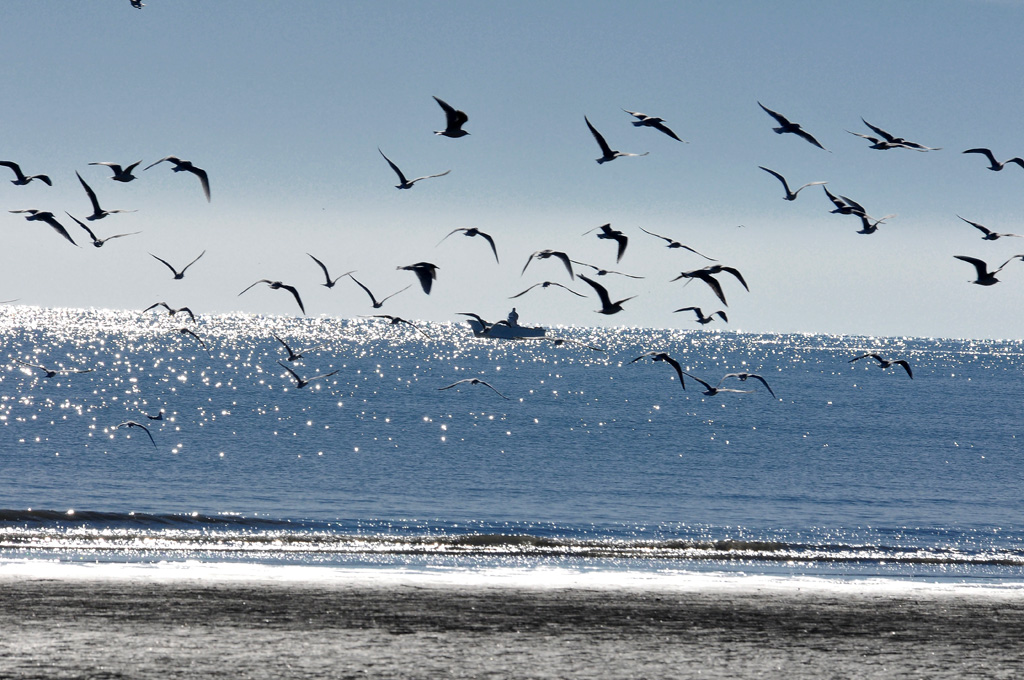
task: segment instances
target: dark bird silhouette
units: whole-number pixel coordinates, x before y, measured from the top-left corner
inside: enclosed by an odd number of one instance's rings
[[[630,361],[630,363],[634,363],[643,359],[648,358],[654,361],[664,362],[670,365],[676,372],[680,382],[681,388],[685,390],[685,384],[683,376],[683,372],[680,364],[668,354],[664,352],[652,351],[644,354]]]
[[[476,313],[457,313],[455,314],[471,317],[479,323],[482,329],[480,334],[486,335],[493,326],[500,325],[509,325],[507,321],[502,320],[493,324],[486,320]]]
[[[883,359],[878,353],[865,353],[850,360],[849,363],[853,363],[861,359],[868,358],[872,358],[876,360],[881,368],[885,369],[895,365],[898,365],[904,368],[910,378],[913,379],[912,369],[906,360],[889,360]]]
[[[670,129],[664,123],[664,119],[659,117],[654,117],[640,112],[636,112],[622,109],[627,113],[638,119],[632,122],[633,126],[638,127],[642,126],[652,128],[658,130],[676,140],[685,143],[689,143],[681,139]]]
[[[142,161],[138,161],[123,168],[120,164],[109,162],[97,162],[89,163],[89,165],[94,165],[107,166],[113,173],[111,179],[115,181],[126,183],[134,180],[138,178],[132,172]]]
[[[614,160],[619,157],[628,156],[644,156],[650,152],[638,153],[629,153],[612,150],[603,137],[593,126],[585,115],[586,123],[602,152],[602,156],[595,161],[600,164]]]
[[[470,134],[461,128],[468,120],[467,114],[460,110],[454,108],[444,101],[435,96],[433,98],[444,111],[446,118],[446,126],[444,130],[438,131],[434,131],[434,134],[444,136],[451,138],[458,138]]]
[[[135,421],[126,421],[112,427],[111,429],[115,430],[123,427],[132,428],[137,428],[143,430],[147,435],[151,441],[152,445],[156,447],[155,441],[148,427]],[[139,8],[141,8],[141,3],[139,3]]]
[[[47,175],[39,174],[26,176],[22,171],[18,163],[11,161],[0,161],[0,166],[8,167],[14,172],[16,179],[10,181],[16,185],[26,185],[34,180],[38,180],[52,187],[51,179]]]
[[[810,186],[826,184],[828,182],[822,181],[816,181],[807,183],[798,188],[796,191],[791,191],[789,186],[784,176],[775,171],[763,166],[757,166],[761,169],[777,178],[782,184],[786,193],[784,200],[791,201],[796,200],[797,196],[802,189]]]
[[[554,257],[562,261],[572,280],[575,276],[572,267],[572,263],[567,254],[563,252],[547,249],[534,252],[528,259],[521,272],[521,277],[525,272],[530,262],[535,259],[539,260]]]
[[[675,313],[680,312],[691,311],[695,312],[696,317],[696,321],[702,325],[705,325],[713,321],[716,315],[720,317],[723,321],[728,322],[726,312],[721,310],[714,312],[707,316],[704,316],[701,307],[691,306],[674,310]]]
[[[1016,255],[1010,258],[996,269],[992,271],[988,271],[988,266],[985,261],[971,257],[959,255],[954,255],[954,258],[970,263],[975,267],[977,275],[975,280],[972,283],[979,285],[986,286],[994,285],[1000,281],[996,276],[1008,263],[1021,256]]]
[[[288,356],[285,360],[289,362],[293,362],[304,357],[304,353],[314,351],[321,346],[299,350],[295,350],[285,341],[274,333],[270,334],[282,345],[288,354]]]
[[[831,193],[824,185],[823,189],[829,199],[835,207],[830,212],[834,214],[866,216],[866,210],[857,202],[844,196],[837,196]]]
[[[596,311],[601,314],[610,315],[622,311],[622,303],[623,303],[637,296],[631,296],[612,303],[607,290],[600,284],[590,279],[582,274],[577,277],[584,281],[593,288],[599,297],[602,305],[601,309]]]
[[[721,301],[727,306],[727,302],[721,284],[714,276],[722,272],[728,272],[738,279],[744,287],[749,293],[749,288],[739,271],[734,268],[717,265],[712,265],[701,269],[683,272],[671,281],[676,281],[682,278],[692,279],[696,278],[701,280],[707,284]]]
[[[289,373],[296,382],[296,389],[302,389],[314,381],[327,378],[338,373],[339,371],[335,370],[325,374],[321,374],[305,379],[299,376],[294,370],[279,361],[277,363]]]
[[[130,0],[132,7],[137,9],[141,9],[146,5],[140,0]]]
[[[767,381],[760,375],[752,373],[742,372],[737,373],[729,373],[724,376],[723,377],[719,384],[723,381],[728,378],[734,377],[744,382],[748,379],[752,378],[761,382],[769,392],[773,398],[777,398]]]
[[[47,224],[73,245],[77,245],[64,226],[58,222],[52,212],[36,210],[37,209],[23,209],[21,210],[11,210],[10,213],[26,213],[25,219],[29,221],[41,221]]]
[[[283,289],[291,293],[304,315],[305,313],[304,305],[297,289],[280,281],[273,281],[265,279],[262,279],[255,282],[239,293],[240,296],[259,283],[263,283],[267,284],[269,288],[276,290]]]
[[[126,212],[136,212],[133,210],[105,210],[100,207],[96,194],[80,175],[76,170],[76,175],[90,200],[93,208],[93,213],[85,219],[92,221],[102,219],[111,214]]]
[[[349,273],[348,276],[352,280],[361,288],[365,291],[370,298],[374,309],[380,309],[387,300],[404,291],[411,287],[411,284],[400,290],[387,296],[379,301],[376,298],[372,292],[368,288]]]
[[[113,239],[131,235],[135,235],[141,233],[140,231],[134,232],[117,234],[101,239],[97,237],[90,227],[70,214],[66,212],[67,215],[86,231],[92,241],[93,246],[98,248],[103,246],[108,241]]]
[[[661,239],[667,242],[667,247],[671,249],[684,249],[694,253],[710,261],[715,261],[715,259],[711,258],[688,246],[668,237],[662,236],[649,231],[639,226],[641,230],[650,235]]]
[[[869,123],[862,118],[862,122],[869,128],[881,137],[877,138],[847,130],[850,133],[873,142],[870,148],[880,150],[886,150],[894,148],[904,148],[923,152],[941,150],[940,148],[927,147],[927,146],[907,140],[901,137],[896,137],[883,129]]]
[[[322,270],[325,278],[325,283],[321,284],[325,287],[330,288],[334,287],[338,280],[353,273],[355,269],[332,279],[325,264],[313,255],[307,253]]]
[[[608,223],[587,231],[583,235],[589,234],[600,229],[600,233],[597,234],[597,238],[601,239],[614,240],[617,244],[617,255],[616,262],[618,263],[625,252],[628,242],[628,237],[621,231],[612,229],[610,223]]]
[[[514,299],[520,297],[536,287],[547,288],[551,286],[556,286],[562,288],[575,295],[581,297],[587,297],[561,284],[555,282],[545,281],[533,285],[518,294],[512,296],[508,299]]]
[[[429,295],[431,291],[433,282],[437,277],[436,272],[440,267],[428,262],[419,262],[411,265],[395,267],[397,269],[411,271],[415,273],[424,292]]]
[[[197,321],[191,309],[187,307],[175,308],[170,307],[166,302],[161,301],[151,305],[142,311],[143,313],[147,312],[158,307],[162,307],[166,309],[169,316],[173,316],[180,312],[186,312],[193,322]]]
[[[799,136],[817,147],[827,151],[818,140],[800,126],[800,124],[791,122],[783,115],[769,109],[759,102],[758,103],[760,107],[777,121],[779,126],[772,129],[778,134],[791,133]]]
[[[503,394],[487,382],[477,378],[466,378],[468,379],[463,379],[444,387],[438,388],[439,391],[446,390],[456,387],[462,384],[483,385],[489,388],[504,399],[508,400],[511,399]]]
[[[754,390],[745,390],[726,388],[721,388],[717,386],[713,386],[697,377],[689,373],[684,371],[685,374],[698,382],[706,389],[701,393],[705,396],[714,396],[720,393],[752,393]]]
[[[1002,162],[997,161],[992,151],[987,148],[973,148],[961,152],[965,154],[972,153],[976,153],[984,155],[989,161],[990,165],[988,169],[992,171],[1002,171],[1006,165],[1012,163],[1016,164],[1024,169],[1024,159],[1018,157],[1014,157]]]
[[[34,364],[15,358],[14,361],[28,367],[42,371],[48,379],[61,374],[82,373],[92,372],[94,369],[89,368],[85,369],[51,369],[41,365]]]
[[[606,350],[577,340],[565,338],[548,337],[527,338],[520,338],[520,340],[525,341],[550,342],[554,347],[561,347],[567,343],[579,345],[587,348],[593,351],[606,352]]]
[[[165,260],[150,253],[149,254],[156,259],[164,264],[173,274],[173,279],[178,280],[183,279],[184,276],[188,268],[189,268],[194,264],[205,254],[206,250],[203,251],[203,252],[187,265],[179,271],[172,265]]]
[[[205,196],[210,203],[210,187],[208,175],[206,171],[195,166],[191,161],[183,160],[174,156],[167,156],[148,166],[143,170],[147,170],[162,162],[167,161],[171,162],[174,166],[172,169],[175,173],[184,171],[189,172],[199,178]]]
[[[155,415],[151,415],[147,413],[143,412],[147,419],[154,421],[160,421],[164,420],[164,412],[162,409]]]
[[[409,189],[413,187],[416,182],[430,178],[440,177],[449,174],[450,170],[441,173],[419,177],[411,180],[408,180],[399,168],[378,148],[378,150],[398,177],[400,184],[395,187],[399,189]]]
[[[627,274],[619,271],[605,269],[592,264],[574,260],[571,260],[572,263],[582,266],[588,267],[594,270],[596,276],[603,276],[613,274],[635,279],[641,279],[646,278],[641,276]]]
[[[494,240],[490,235],[481,231],[477,228],[473,227],[474,228],[457,228],[453,230],[438,242],[438,246],[450,236],[458,232],[462,232],[466,236],[472,237],[475,236],[482,236],[489,244],[495,257],[496,261],[500,264]]]
[[[389,320],[390,325],[405,324],[410,326],[428,338],[433,338],[431,336],[415,324],[403,318],[397,316],[382,314],[373,315],[373,318],[379,318]]]
[[[179,334],[189,336],[199,344],[211,357],[213,356],[206,342],[195,332],[187,328],[178,329]]]
[[[989,240],[994,241],[1004,237],[1021,237],[1021,235],[1010,233],[999,233],[991,231],[986,227],[978,223],[966,219],[958,215],[961,220],[974,227],[983,233],[983,240]]]

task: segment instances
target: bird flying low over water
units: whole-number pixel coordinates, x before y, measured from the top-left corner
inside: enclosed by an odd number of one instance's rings
[[[992,151],[987,148],[973,148],[961,152],[965,154],[972,153],[982,154],[988,159],[990,164],[988,169],[992,171],[1002,171],[1006,165],[1012,163],[1016,164],[1024,169],[1024,158],[1014,157],[1002,162],[997,161]]]
[[[637,296],[632,296],[613,302],[611,300],[607,290],[605,287],[582,274],[578,274],[578,278],[584,281],[592,287],[599,297],[602,305],[601,309],[596,311],[601,314],[610,315],[622,311],[622,303],[632,299]]]
[[[179,280],[183,278],[188,268],[189,268],[199,260],[205,254],[206,250],[204,250],[201,254],[179,271],[172,265],[165,260],[150,253],[149,254],[169,268],[173,275],[174,280]]]
[[[33,364],[16,358],[13,360],[27,367],[36,369],[42,371],[48,379],[60,374],[83,373],[93,372],[94,369],[90,368],[84,369],[51,369],[41,365]]]
[[[594,138],[598,144],[602,152],[602,157],[596,159],[597,164],[602,164],[614,160],[619,157],[628,156],[645,156],[650,152],[638,153],[629,153],[612,150],[603,137],[593,126],[585,115],[585,120],[588,127]]]
[[[178,329],[179,334],[191,337],[195,341],[212,357],[213,355],[206,342],[195,332],[187,328]]]
[[[705,388],[702,394],[705,396],[714,396],[720,393],[752,393],[754,390],[744,390],[728,388],[722,388],[717,386],[713,386],[699,378],[689,373],[684,371],[684,374],[695,380]]]
[[[895,365],[898,365],[904,368],[910,378],[913,379],[912,369],[906,360],[889,360],[883,359],[878,353],[867,353],[858,356],[850,360],[849,363],[853,363],[861,359],[868,358],[872,358],[877,361],[881,368],[885,369]]]
[[[148,170],[156,165],[165,161],[169,161],[174,165],[173,172],[179,172],[186,171],[191,173],[198,177],[200,181],[206,198],[210,203],[210,186],[207,172],[204,170],[195,166],[191,161],[183,160],[174,156],[167,156],[147,166],[144,170]]]
[[[632,126],[639,127],[643,126],[656,129],[676,140],[685,143],[689,143],[681,139],[675,133],[664,124],[664,119],[659,117],[649,116],[646,114],[623,109],[627,113],[638,119],[632,122]]]
[[[724,376],[723,377],[719,384],[720,385],[725,379],[734,377],[744,382],[748,379],[752,378],[761,382],[769,392],[773,398],[777,398],[774,392],[766,380],[760,375],[752,373],[742,372],[736,373],[729,373]]]
[[[801,190],[809,186],[823,185],[828,183],[825,181],[816,181],[807,183],[798,188],[796,191],[791,191],[789,186],[784,176],[775,171],[763,166],[757,166],[761,169],[777,178],[782,184],[786,193],[784,200],[790,201],[794,201]]]
[[[676,372],[679,378],[681,388],[685,390],[685,384],[683,376],[683,372],[680,364],[668,354],[664,352],[655,351],[651,351],[631,360],[630,363],[634,363],[643,359],[648,358],[654,361],[660,361],[669,364]]]
[[[100,207],[96,194],[76,170],[76,175],[90,200],[93,208],[93,213],[85,219],[92,221],[102,219],[111,214],[126,212],[136,212],[133,210],[105,210]]]
[[[372,318],[379,318],[389,320],[390,325],[405,324],[410,326],[428,338],[433,338],[429,334],[424,331],[415,324],[401,317],[383,314],[372,315]]]
[[[37,209],[23,209],[21,210],[10,210],[11,213],[27,213],[25,219],[29,221],[41,221],[47,224],[73,245],[77,245],[64,226],[58,222],[52,212],[36,210]]]
[[[480,385],[484,385],[506,400],[510,400],[511,399],[503,394],[487,382],[477,378],[466,378],[468,379],[463,379],[444,387],[438,388],[439,391],[451,389],[463,384]]]
[[[994,285],[1000,281],[995,275],[999,273],[1007,264],[1015,259],[1023,257],[1020,255],[1015,255],[1007,260],[997,268],[989,272],[987,263],[980,259],[967,256],[958,255],[954,255],[954,258],[968,263],[974,266],[977,274],[976,278],[972,283],[979,285],[986,286]]]
[[[443,110],[446,116],[446,126],[444,130],[438,131],[434,131],[434,134],[444,136],[451,138],[458,138],[471,134],[462,130],[462,126],[468,121],[468,117],[466,113],[451,106],[434,95],[434,99]]]
[[[89,163],[89,165],[97,165],[110,167],[113,173],[111,179],[115,181],[126,183],[134,180],[138,178],[132,172],[141,162],[141,160],[124,167],[119,164],[111,162],[97,162]]]
[[[376,298],[368,288],[349,273],[348,277],[367,293],[371,300],[372,306],[375,310],[381,308],[385,302],[389,299],[411,287],[411,284],[400,290],[387,296],[379,301]]]
[[[671,249],[684,249],[694,253],[710,261],[715,261],[715,259],[709,257],[690,247],[670,238],[656,234],[647,230],[642,227],[638,227],[643,231],[648,234],[666,241],[667,243],[667,247]]]
[[[429,295],[431,291],[433,282],[437,278],[436,271],[440,268],[436,265],[428,262],[420,262],[410,265],[396,267],[397,270],[406,270],[415,273],[424,292]]]
[[[779,127],[772,128],[777,134],[792,133],[799,136],[815,146],[824,150],[828,151],[818,140],[800,126],[800,124],[791,122],[783,115],[769,109],[759,102],[759,106],[779,123]]]
[[[116,234],[102,239],[98,238],[95,234],[86,224],[79,220],[69,213],[66,212],[67,215],[86,231],[92,241],[93,246],[98,248],[103,246],[108,241],[113,239],[131,235],[135,235],[141,233],[140,231],[135,232]]]
[[[409,189],[413,187],[415,183],[425,179],[444,176],[450,173],[450,169],[441,173],[419,177],[411,180],[408,180],[399,168],[378,148],[378,150],[398,177],[400,184],[395,187],[399,189]]]
[[[15,174],[16,180],[11,180],[12,184],[19,185],[26,185],[34,180],[38,180],[52,187],[51,179],[47,175],[39,174],[26,176],[22,171],[19,165],[12,161],[0,161],[0,166],[7,167],[11,169]]]
[[[589,234],[600,229],[600,233],[597,234],[597,238],[616,241],[617,245],[617,255],[616,262],[618,263],[623,255],[628,244],[628,237],[621,231],[612,229],[610,223],[608,223],[587,231],[583,235]]]
[[[349,275],[355,271],[355,269],[332,279],[325,264],[313,255],[307,253],[322,270],[325,277],[325,283],[320,284],[328,288],[333,288],[337,282],[341,278]]]
[[[305,313],[304,306],[298,291],[295,287],[285,284],[280,281],[273,281],[265,279],[261,279],[252,284],[239,293],[240,296],[259,283],[263,283],[267,284],[269,288],[276,290],[283,289],[291,293],[304,315]]]
[[[187,313],[191,320],[195,322],[195,317],[191,309],[187,307],[175,308],[170,307],[166,302],[161,301],[151,305],[142,311],[143,313],[147,312],[157,307],[164,307],[167,311],[169,316],[173,316],[180,312],[184,312]]]
[[[566,253],[548,249],[534,252],[528,259],[521,272],[521,276],[524,274],[530,262],[535,259],[539,260],[554,257],[562,261],[572,280],[575,276],[572,267],[572,262]]]
[[[439,245],[452,235],[458,232],[462,232],[466,236],[472,237],[475,236],[482,236],[489,244],[495,257],[496,261],[500,264],[494,240],[490,235],[481,231],[477,228],[473,227],[474,228],[457,228],[453,230],[438,242]]]
[[[155,448],[156,446],[155,441],[149,429],[144,425],[135,421],[126,421],[112,427],[111,429],[115,430],[123,427],[132,428],[137,428],[143,430],[148,436]]]
[[[986,227],[978,223],[966,219],[958,215],[961,220],[974,227],[983,233],[983,240],[991,240],[993,241],[1003,237],[1021,237],[1021,235],[1010,233],[999,233],[991,231]]]
[[[314,351],[315,349],[319,349],[319,346],[300,350],[294,350],[281,338],[275,334],[271,333],[271,334],[284,348],[288,354],[288,356],[285,360],[289,362],[293,362],[304,357],[304,353]]]
[[[537,287],[547,288],[551,286],[556,286],[562,288],[575,295],[581,297],[587,297],[580,294],[564,285],[555,282],[545,281],[533,285],[521,292],[508,298],[513,299],[520,297],[531,290]]]
[[[302,389],[314,381],[327,378],[338,373],[339,371],[335,370],[325,374],[321,374],[305,379],[299,376],[294,370],[279,361],[277,363],[289,373],[296,382],[296,389]]]
[[[714,312],[707,316],[704,316],[701,307],[691,306],[674,310],[674,313],[689,311],[694,311],[696,315],[696,321],[702,325],[705,325],[713,321],[716,315],[720,317],[723,321],[728,322],[726,312],[721,310]]]

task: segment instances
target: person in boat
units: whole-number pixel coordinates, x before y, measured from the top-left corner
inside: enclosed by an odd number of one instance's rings
[[[518,320],[519,316],[514,306],[507,317],[507,322],[510,327],[514,327],[518,326]]]

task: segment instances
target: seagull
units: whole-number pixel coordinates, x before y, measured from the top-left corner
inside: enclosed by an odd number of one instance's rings
[[[500,325],[509,325],[506,320],[502,320],[493,324],[483,318],[475,313],[457,313],[457,314],[471,317],[480,325],[482,329],[480,332],[481,335],[487,335],[487,334],[493,326]]]
[[[508,299],[514,299],[520,297],[531,290],[539,286],[543,288],[547,288],[550,286],[558,286],[579,297],[587,297],[559,283],[549,281],[545,281],[533,285],[518,294],[512,296]]]
[[[137,177],[132,174],[133,169],[141,163],[141,160],[123,168],[120,164],[109,162],[97,162],[89,163],[89,165],[99,165],[109,167],[113,173],[112,180],[125,183],[135,180]]]
[[[1020,235],[1009,233],[999,233],[991,231],[986,227],[978,223],[966,219],[958,215],[960,219],[974,227],[983,233],[983,240],[989,240],[993,241],[1003,237],[1022,237]]]
[[[666,241],[667,243],[667,247],[671,249],[676,249],[681,248],[694,253],[710,261],[715,261],[715,259],[702,254],[694,249],[675,240],[668,237],[662,236],[649,231],[642,227],[638,227],[643,231],[648,234]]]
[[[187,265],[179,271],[174,268],[170,263],[150,253],[149,254],[169,268],[173,274],[173,280],[182,280],[188,268],[194,264],[205,254],[206,250],[203,251],[203,252]]]
[[[141,9],[146,5],[140,1],[142,0],[130,0],[132,7],[137,9]]]
[[[155,441],[150,431],[146,426],[135,421],[126,421],[112,427],[111,429],[115,430],[124,427],[141,429],[146,432],[154,447],[156,447]],[[139,8],[141,8],[141,3],[138,4]]]
[[[567,254],[563,252],[548,249],[534,252],[528,259],[522,270],[521,275],[525,273],[526,269],[532,260],[536,259],[540,260],[555,257],[561,260],[565,266],[569,274],[571,279],[575,278],[570,259]]]
[[[275,334],[271,333],[272,336],[284,347],[288,354],[286,361],[293,362],[304,357],[304,353],[319,349],[319,346],[313,348],[309,348],[301,350],[294,350],[281,338]]]
[[[764,378],[760,375],[752,373],[741,372],[739,373],[729,373],[724,376],[723,377],[719,384],[726,379],[732,377],[738,378],[740,380],[745,382],[749,378],[755,379],[761,382],[769,392],[773,398],[777,398],[772,389]]]
[[[560,347],[567,343],[570,343],[580,345],[594,351],[602,352],[606,352],[606,350],[602,348],[586,344],[586,343],[573,339],[548,337],[525,338],[519,338],[524,341],[528,341],[549,342],[556,347]]]
[[[857,202],[844,196],[836,196],[830,192],[826,187],[822,188],[836,209],[829,211],[834,214],[851,215],[850,214],[861,216],[866,214],[866,210]]]
[[[419,177],[408,181],[405,176],[397,166],[378,148],[378,150],[393,170],[398,176],[400,184],[395,187],[399,189],[410,189],[417,182],[425,179],[444,176],[451,172],[449,170],[438,174]]]
[[[769,109],[759,102],[759,106],[779,123],[780,127],[772,128],[778,134],[791,133],[796,134],[812,144],[824,150],[828,151],[809,133],[800,126],[800,124],[791,122],[783,115]]]
[[[659,361],[667,363],[675,370],[679,378],[681,388],[685,390],[685,384],[683,376],[683,372],[680,364],[668,354],[664,352],[652,351],[644,354],[630,361],[631,364],[645,358],[649,358],[653,361]]]
[[[1002,162],[996,160],[991,150],[986,148],[973,148],[964,151],[961,153],[980,153],[987,157],[990,163],[989,170],[994,171],[1002,171],[1006,165],[1010,163],[1014,163],[1024,169],[1024,159],[1018,157],[1014,157]]]
[[[876,220],[866,215],[859,215],[863,227],[855,233],[860,234],[871,234],[876,232],[878,227],[888,219],[897,216],[894,214],[890,214]]]
[[[875,140],[875,144],[870,148],[875,148],[884,150],[890,148],[905,148],[923,152],[941,150],[941,148],[928,147],[915,142],[909,141],[903,138],[894,136],[882,129],[869,123],[862,118],[862,122],[869,128],[877,134],[881,136],[884,140]],[[856,133],[851,133],[868,139],[872,138]]]
[[[191,320],[194,322],[196,321],[194,314],[188,307],[174,308],[170,307],[166,302],[161,301],[151,305],[142,311],[143,313],[147,312],[159,306],[164,307],[167,311],[169,316],[173,316],[179,312],[183,312],[187,313]]]
[[[187,171],[197,176],[200,180],[206,198],[210,203],[210,188],[208,176],[206,171],[193,165],[192,161],[183,160],[174,156],[167,156],[148,166],[143,170],[147,170],[164,161],[169,161],[174,165],[173,172],[178,172]]]
[[[995,275],[999,273],[1007,264],[1020,256],[1015,255],[1001,265],[996,269],[990,272],[987,263],[982,260],[971,257],[959,255],[954,255],[954,258],[970,263],[975,267],[977,274],[976,280],[972,282],[978,285],[987,286],[993,285],[999,281]]]
[[[59,374],[82,373],[92,372],[94,369],[90,368],[86,369],[52,369],[39,365],[33,364],[16,358],[13,360],[28,367],[37,369],[43,372],[47,378],[52,378]]]
[[[428,338],[432,338],[432,337],[416,325],[413,323],[401,317],[383,314],[379,314],[377,315],[373,315],[373,318],[380,318],[389,320],[390,324],[393,325],[403,323],[408,325],[415,329]]]
[[[490,235],[481,231],[477,228],[473,227],[474,228],[457,228],[453,230],[436,244],[439,245],[443,242],[450,236],[458,232],[463,232],[465,236],[473,237],[474,236],[482,236],[489,244],[495,257],[496,261],[500,264],[494,240]]]
[[[467,378],[456,382],[444,387],[438,388],[439,391],[453,388],[461,384],[483,385],[489,388],[504,399],[509,400],[510,398],[504,395],[491,385],[485,381],[475,378]]]
[[[349,275],[356,270],[353,270],[332,279],[329,274],[326,266],[318,258],[308,253],[306,254],[313,259],[320,267],[323,271],[325,278],[325,283],[320,284],[328,288],[333,288],[337,281],[345,276]]]
[[[182,328],[178,330],[179,334],[186,335],[191,337],[200,344],[200,346],[212,357],[213,356],[207,344],[196,333],[191,330],[187,328]]]
[[[64,226],[58,222],[52,212],[36,210],[37,209],[23,209],[21,210],[11,210],[10,213],[27,213],[25,219],[29,221],[41,221],[51,226],[56,232],[62,236],[73,245],[77,245]]]
[[[878,353],[865,353],[850,360],[849,364],[868,357],[875,359],[883,370],[895,365],[902,366],[906,371],[909,377],[913,380],[913,376],[911,368],[908,362],[904,360],[889,360],[883,359]]]
[[[87,194],[93,206],[93,214],[85,218],[90,221],[98,220],[115,213],[130,212],[136,212],[133,210],[104,210],[100,207],[95,193],[91,188],[84,180],[76,170],[76,175]]]
[[[701,393],[705,396],[714,396],[720,393],[752,393],[754,390],[743,390],[727,388],[721,388],[717,386],[712,386],[708,383],[685,371],[683,373],[700,383],[706,389]]]
[[[721,310],[714,312],[707,316],[704,315],[700,307],[690,306],[674,310],[674,312],[695,311],[697,322],[703,325],[710,323],[717,314],[723,321],[728,322],[727,314]]]
[[[164,420],[164,411],[161,409],[155,416],[147,413],[143,412],[147,419],[155,421],[160,421]]]
[[[719,281],[713,276],[724,271],[729,273],[736,277],[749,292],[748,287],[739,271],[731,267],[726,267],[719,265],[713,265],[697,270],[683,272],[671,281],[676,281],[682,278],[692,279],[695,278],[702,280],[710,287],[723,304],[727,305],[723,290]]]
[[[444,101],[433,95],[435,100],[444,111],[446,116],[446,128],[441,131],[434,131],[434,134],[444,136],[451,138],[458,138],[471,134],[461,129],[464,124],[468,121],[468,116],[462,110],[457,110]]]
[[[600,229],[600,233],[596,234],[598,239],[608,239],[616,241],[617,245],[617,263],[620,261],[626,249],[628,242],[628,237],[621,231],[612,229],[610,223],[600,226],[583,233],[586,235]]]
[[[779,173],[764,166],[757,166],[761,169],[777,178],[782,184],[786,193],[784,200],[791,201],[796,200],[798,193],[804,188],[810,186],[827,184],[827,181],[816,181],[807,183],[803,185],[795,191],[791,191],[789,186],[784,176]]]
[[[682,140],[670,129],[664,123],[664,119],[659,117],[655,117],[639,112],[635,112],[624,109],[622,110],[638,119],[631,124],[636,127],[644,126],[656,129],[676,140],[685,143],[689,143],[684,140]]]
[[[19,185],[27,185],[32,181],[37,179],[49,186],[53,186],[49,176],[41,174],[28,176],[24,175],[19,165],[12,161],[0,161],[0,166],[9,167],[16,175],[16,180],[11,180],[12,184]]]
[[[108,241],[113,239],[130,235],[135,235],[142,232],[134,232],[117,234],[101,239],[99,239],[91,229],[87,225],[70,214],[66,212],[66,214],[86,231],[91,239],[94,246],[98,248],[103,246]]]
[[[650,152],[638,153],[628,153],[612,150],[607,143],[602,135],[595,129],[586,116],[585,119],[587,125],[602,151],[602,157],[595,160],[600,164],[614,160],[619,157],[626,156],[645,156]]]
[[[606,289],[600,284],[581,274],[577,276],[590,285],[598,295],[602,305],[602,309],[596,311],[602,314],[609,315],[617,313],[623,309],[621,304],[637,296],[631,296],[627,298],[612,302]]]
[[[295,287],[285,284],[280,281],[273,281],[265,279],[262,279],[255,282],[242,291],[239,295],[240,296],[259,283],[266,283],[270,288],[275,290],[280,289],[286,290],[292,294],[300,308],[303,314],[305,314],[304,306],[301,299],[298,291]]]
[[[571,260],[572,263],[577,265],[589,267],[595,271],[595,275],[602,276],[613,274],[619,275],[635,279],[642,279],[646,277],[632,275],[617,271],[604,269],[592,264],[579,261]]]
[[[364,285],[356,279],[349,272],[348,276],[369,295],[374,309],[378,309],[382,307],[385,301],[406,290],[411,287],[411,284],[400,290],[378,301],[371,291]]]
[[[428,262],[419,262],[411,265],[395,267],[397,269],[411,271],[415,273],[419,281],[424,292],[429,295],[431,291],[433,282],[436,280],[436,271],[440,267]]]
[[[296,389],[301,389],[313,382],[313,381],[326,378],[334,375],[339,372],[338,369],[329,373],[317,375],[306,379],[301,378],[297,373],[287,366],[278,361],[277,363],[289,373],[296,380]]]

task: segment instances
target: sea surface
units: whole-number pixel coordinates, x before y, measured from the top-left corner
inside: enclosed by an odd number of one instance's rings
[[[307,574],[416,573],[471,579],[496,574],[596,574],[601,580],[778,578],[1024,588],[1024,417],[1024,342],[926,338],[894,338],[635,328],[549,328],[547,341],[475,339],[464,322],[391,325],[387,320],[204,315],[195,322],[154,312],[0,307],[0,570],[83,566],[168,572],[195,565],[232,571],[308,567]],[[637,356],[663,350],[713,386],[730,371],[763,375],[777,399],[755,380],[726,379],[721,386],[751,391],[708,396],[687,376],[684,390],[670,365]],[[850,363],[866,351],[909,361],[913,379],[899,365],[884,370],[870,358]],[[306,355],[291,365],[276,335]],[[331,373],[299,389],[282,364],[305,378]],[[492,385],[464,384],[442,389],[468,377]]]

